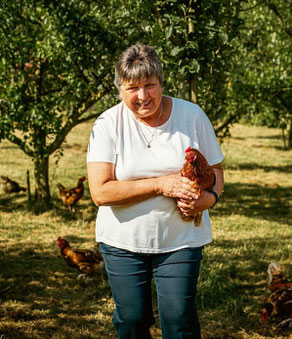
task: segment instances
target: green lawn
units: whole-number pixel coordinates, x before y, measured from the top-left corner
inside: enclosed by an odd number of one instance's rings
[[[268,294],[266,270],[270,262],[277,261],[285,267],[287,276],[292,278],[291,242],[292,230],[291,225],[292,151],[283,151],[279,130],[266,128],[235,125],[231,130],[231,137],[223,141],[222,148],[224,153],[225,189],[219,205],[210,212],[212,219],[214,242],[205,249],[198,289],[197,300],[202,329],[203,338],[289,338],[289,329],[277,328],[278,320],[271,320],[266,323],[261,323],[259,311],[264,300]],[[58,182],[71,187],[76,185],[78,177],[86,175],[86,152],[91,123],[74,128],[64,146],[64,158],[51,158],[50,179],[54,209],[41,215],[35,215],[27,209],[25,194],[0,194],[0,338],[116,338],[111,319],[114,306],[105,274],[98,275],[85,287],[80,285],[76,279],[78,272],[66,266],[61,257],[55,241],[60,234],[77,247],[91,247],[94,242],[94,222],[96,207],[92,204],[86,180],[85,196],[78,203],[78,210],[72,215],[61,205],[56,186]],[[0,145],[0,173],[26,186],[26,171],[29,170],[32,182],[32,162],[10,143],[3,141]],[[161,338],[156,310],[157,325],[152,330],[154,338]]]

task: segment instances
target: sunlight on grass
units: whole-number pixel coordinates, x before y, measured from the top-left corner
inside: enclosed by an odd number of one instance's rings
[[[197,301],[204,339],[215,338],[257,339],[264,338],[289,338],[288,329],[277,328],[277,321],[260,322],[259,311],[264,300],[268,294],[266,270],[270,262],[277,261],[284,266],[288,277],[292,277],[291,253],[292,247],[291,215],[292,151],[283,151],[280,130],[236,125],[231,130],[231,136],[221,145],[225,156],[224,164],[226,185],[219,205],[210,212],[212,222],[214,242],[205,247],[198,288]],[[86,176],[86,150],[92,123],[87,123],[77,127],[71,132],[63,146],[64,157],[52,157],[50,164],[50,180],[54,209],[41,215],[35,215],[27,209],[25,194],[0,194],[0,338],[93,338],[117,338],[111,322],[114,306],[105,272],[95,276],[85,288],[76,281],[77,271],[65,265],[55,241],[59,235],[64,237],[75,247],[90,248],[94,243],[94,221],[97,208],[92,204],[86,180],[84,197],[77,203],[77,212],[71,213],[61,204],[56,185],[59,181],[69,187],[74,187],[79,177]],[[26,187],[26,169],[30,171],[33,190],[32,162],[10,143],[3,141],[0,145],[0,172]],[[155,325],[151,330],[153,338],[161,338],[156,302],[154,298]]]

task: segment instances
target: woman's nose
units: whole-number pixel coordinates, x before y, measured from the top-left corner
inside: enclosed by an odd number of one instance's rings
[[[138,98],[141,100],[145,100],[147,97],[147,90],[143,87],[141,87],[138,92]]]

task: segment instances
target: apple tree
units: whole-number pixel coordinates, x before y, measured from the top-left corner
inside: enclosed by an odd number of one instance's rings
[[[96,14],[100,1],[70,0],[59,1],[33,0],[23,0],[19,2],[6,0],[0,7],[0,18],[1,22],[0,35],[1,44],[0,59],[0,139],[6,138],[17,146],[28,156],[32,159],[34,166],[35,192],[35,202],[39,209],[47,209],[50,205],[49,170],[49,158],[60,146],[74,126],[94,117],[99,113],[89,109],[97,103],[102,107],[104,100],[112,90],[112,74],[115,55],[120,50],[116,43],[117,37],[106,29]]]

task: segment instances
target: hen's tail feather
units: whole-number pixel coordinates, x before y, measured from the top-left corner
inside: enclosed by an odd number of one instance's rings
[[[183,220],[186,221],[193,221],[195,226],[198,227],[200,226],[202,219],[202,212],[198,212],[196,215],[192,216],[187,216],[182,213],[178,207],[177,208],[177,209],[180,213]]]
[[[271,262],[273,263],[270,263],[268,267],[267,272],[272,274],[276,272],[282,272],[282,269],[280,265],[276,262]]]
[[[200,226],[202,219],[202,212],[198,212],[194,217],[194,223],[196,227]]]

